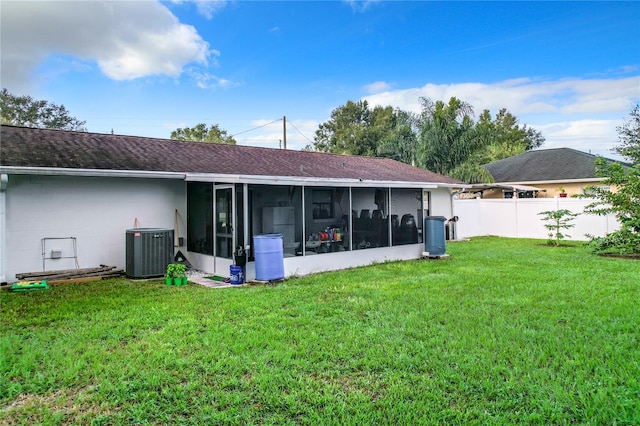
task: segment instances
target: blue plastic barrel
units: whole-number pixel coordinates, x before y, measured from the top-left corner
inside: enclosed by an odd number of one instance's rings
[[[284,278],[284,265],[283,242],[283,238],[282,234],[260,234],[253,237],[255,265],[256,280],[263,281],[268,281],[282,279]]]
[[[425,248],[425,252],[429,252],[429,256],[441,256],[445,255],[446,251],[445,228],[445,224],[446,218],[441,216],[429,216],[424,219],[424,228],[426,235],[424,240]]]
[[[230,284],[236,285],[240,285],[244,283],[244,269],[242,266],[230,265]]]

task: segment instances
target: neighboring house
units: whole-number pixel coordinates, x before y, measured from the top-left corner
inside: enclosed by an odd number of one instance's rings
[[[212,274],[228,275],[236,247],[248,247],[247,279],[255,278],[252,236],[277,232],[283,235],[285,276],[364,265],[387,260],[420,258],[423,251],[423,218],[430,215],[450,217],[452,213],[452,193],[462,185],[456,180],[389,159],[114,135],[26,128],[2,125],[0,137],[0,282],[14,281],[15,273],[97,266],[103,264],[124,268],[126,256],[125,241],[126,230],[135,227],[177,229],[185,244],[177,247],[194,267]],[[334,241],[321,241],[330,232]]]
[[[590,186],[600,186],[601,178],[596,176],[595,167],[595,161],[598,157],[591,154],[568,148],[549,149],[528,151],[521,154],[485,165],[484,168],[495,178],[495,184],[476,185],[466,192],[481,194],[482,198],[512,198],[516,193],[519,198],[544,198],[562,196],[563,191],[568,196],[587,193]],[[625,167],[630,165],[622,163]],[[612,162],[616,160],[607,160]]]

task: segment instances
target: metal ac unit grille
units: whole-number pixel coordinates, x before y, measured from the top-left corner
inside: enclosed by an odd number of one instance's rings
[[[174,242],[174,230],[169,229],[149,228],[138,228],[126,230],[126,274],[133,278],[143,278],[160,276],[164,275],[167,265],[172,262]]]

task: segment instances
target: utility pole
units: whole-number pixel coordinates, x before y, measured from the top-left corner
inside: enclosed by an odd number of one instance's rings
[[[287,145],[286,138],[287,134],[286,129],[286,116],[283,116],[283,146],[285,150],[287,149]]]

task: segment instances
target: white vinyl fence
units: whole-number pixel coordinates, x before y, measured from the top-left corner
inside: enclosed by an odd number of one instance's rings
[[[567,230],[563,230],[563,234],[568,235],[567,239],[574,240],[588,240],[586,234],[597,236],[603,236],[620,228],[614,215],[600,216],[584,213],[584,207],[594,201],[589,199],[557,198],[539,199],[482,199],[454,200],[454,213],[459,219],[456,225],[456,239],[490,235],[509,237],[547,239],[549,231],[544,227],[543,215],[537,214],[544,211],[566,209],[579,214],[572,222],[575,226]]]

